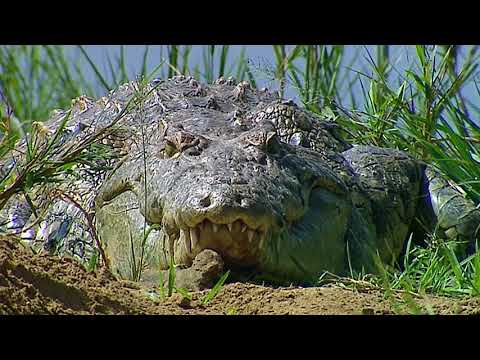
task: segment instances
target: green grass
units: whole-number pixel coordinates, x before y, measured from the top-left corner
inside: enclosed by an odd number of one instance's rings
[[[180,293],[184,299],[192,300],[192,296],[187,290],[176,285],[176,274],[175,270],[176,266],[173,257],[171,257],[168,272],[168,279],[166,288],[165,283],[162,272],[160,272],[159,279],[158,293],[162,299],[172,296],[174,292]],[[215,298],[222,288],[224,284],[230,273],[229,269],[219,278],[215,284],[201,300],[202,305],[206,305],[214,298]]]
[[[202,300],[202,305],[207,305],[219,292],[224,284],[230,273],[230,269],[228,271],[224,273],[213,287],[205,296]]]
[[[480,295],[480,252],[473,254],[462,260],[458,259],[454,251],[454,244],[450,242],[443,242],[434,248],[409,247],[403,264],[403,271],[399,272],[394,269],[389,269],[383,268],[381,272],[381,282],[383,286],[392,289],[403,289],[415,294],[427,293],[450,296],[476,296]]]
[[[179,74],[189,74],[209,83],[219,76],[233,76],[240,80],[247,79],[255,86],[262,81],[274,79],[274,86],[282,95],[292,91],[304,106],[314,112],[327,114],[345,129],[344,134],[352,142],[397,148],[428,162],[459,185],[473,202],[480,203],[480,129],[478,122],[480,115],[480,85],[477,81],[478,60],[478,46],[410,46],[410,64],[404,69],[398,69],[392,46],[356,47],[354,58],[364,59],[366,64],[362,69],[347,60],[345,46],[305,45],[272,45],[273,63],[268,66],[251,66],[243,49],[237,58],[232,58],[230,45],[203,45],[201,60],[193,64],[191,45],[172,45],[162,48],[155,69],[148,69],[147,59],[155,53],[155,48],[146,46],[140,56],[143,62],[135,74],[146,79],[156,77],[165,78]],[[49,117],[53,109],[69,107],[73,98],[80,95],[99,96],[129,80],[124,47],[120,47],[117,58],[107,57],[105,70],[94,62],[84,47],[78,46],[79,56],[73,60],[66,55],[62,46],[0,46],[0,160],[8,159],[12,155],[15,142],[30,132],[25,162],[5,174],[0,174],[0,210],[13,194],[21,193],[28,197],[34,185],[68,172],[76,162],[93,160],[82,158],[84,148],[92,146],[100,134],[96,134],[80,145],[69,148],[62,157],[50,158],[51,151],[55,148],[60,130],[46,139],[41,123]],[[402,270],[386,268],[376,280],[386,291],[399,289],[418,294],[423,292],[453,296],[478,296],[480,284],[480,252],[466,258],[457,258],[451,244],[440,242],[426,247],[410,246]],[[466,85],[474,85],[477,92],[474,101],[465,99],[463,90]],[[86,81],[85,66],[93,73],[94,80]]]

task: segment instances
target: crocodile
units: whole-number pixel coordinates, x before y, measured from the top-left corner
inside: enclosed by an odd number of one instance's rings
[[[245,81],[220,78],[210,84],[204,84],[191,77],[183,75],[164,80],[158,79],[150,82],[130,81],[97,100],[83,96],[72,101],[72,107],[67,110],[56,110],[42,127],[46,140],[63,124],[59,144],[50,155],[55,160],[68,148],[104,131],[85,151],[89,160],[74,164],[59,183],[40,184],[28,202],[21,193],[11,197],[1,216],[4,229],[14,230],[27,241],[41,244],[47,250],[56,249],[83,258],[90,256],[101,246],[114,273],[121,277],[154,281],[173,264],[186,275],[190,268],[201,274],[200,264],[208,263],[212,279],[226,267],[233,271],[263,274],[289,281],[308,282],[327,272],[342,275],[355,270],[375,273],[379,263],[396,264],[404,253],[409,239],[419,242],[433,232],[438,238],[453,239],[471,246],[475,243],[480,222],[480,212],[453,182],[445,178],[429,165],[400,150],[351,144],[345,140],[343,131],[332,116],[313,113],[267,89],[257,89]],[[43,219],[32,210],[31,202],[45,209]],[[196,276],[184,275],[190,280]]]

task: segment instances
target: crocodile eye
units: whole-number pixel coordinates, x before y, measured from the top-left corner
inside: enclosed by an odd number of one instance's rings
[[[277,153],[282,147],[280,139],[276,131],[274,126],[270,123],[264,123],[254,129],[248,131],[241,135],[242,139],[246,144],[246,146],[253,146],[263,151],[264,153],[271,154]]]
[[[175,158],[183,154],[190,156],[199,156],[205,148],[209,147],[210,140],[200,135],[188,132],[182,129],[170,135],[164,137],[165,142],[164,143],[161,152],[162,158]]]
[[[186,152],[186,150],[190,149],[197,146],[200,142],[199,138],[193,134],[183,130],[184,129],[180,129],[169,136],[165,136],[164,154],[168,157],[172,157],[179,153]]]
[[[265,144],[265,148],[266,152],[270,154],[274,154],[279,152],[281,146],[280,141],[278,137],[275,132],[271,132],[267,134],[266,135]]]

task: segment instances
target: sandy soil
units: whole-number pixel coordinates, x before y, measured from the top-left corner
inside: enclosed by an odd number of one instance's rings
[[[22,246],[10,239],[0,238],[0,314],[198,314],[275,314],[279,315],[294,314],[398,314],[421,313],[448,314],[480,314],[480,298],[456,299],[428,296],[414,298],[409,302],[402,292],[386,296],[385,292],[368,285],[359,283],[355,287],[335,286],[309,288],[289,287],[278,288],[246,283],[232,283],[224,285],[215,298],[205,305],[201,303],[208,291],[190,293],[191,301],[178,293],[164,299],[152,294],[145,288],[135,283],[117,280],[107,271],[88,272],[73,259],[55,257],[44,254],[34,255]]]

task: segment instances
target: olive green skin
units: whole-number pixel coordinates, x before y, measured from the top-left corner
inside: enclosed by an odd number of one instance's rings
[[[341,130],[329,117],[312,114],[292,102],[279,99],[276,94],[251,88],[247,83],[221,79],[210,85],[204,85],[186,76],[149,84],[143,90],[146,96],[134,111],[118,123],[117,136],[106,140],[114,155],[110,157],[111,170],[100,171],[95,179],[82,181],[82,205],[94,213],[98,236],[116,273],[133,279],[141,266],[144,277],[153,279],[173,261],[181,268],[188,268],[203,250],[210,249],[218,253],[228,267],[268,274],[281,279],[304,282],[316,279],[326,271],[337,274],[346,274],[353,270],[377,271],[379,261],[393,265],[400,257],[411,234],[434,229],[443,237],[460,237],[470,242],[474,241],[480,221],[480,213],[470,201],[432,169],[400,151],[369,146],[352,146],[342,139]],[[69,127],[95,129],[109,123],[138,91],[138,84],[130,83],[121,87],[107,99],[85,100],[84,107],[74,105]],[[69,217],[73,210],[59,199],[54,205],[57,214],[62,209],[73,225],[64,239],[72,242],[80,237],[91,245],[90,232],[74,233],[86,221],[77,213]],[[36,236],[48,242],[62,223],[55,214],[55,221],[48,219]],[[79,183],[67,180],[63,186],[76,189]],[[58,115],[46,125],[54,128],[59,121]]]
[[[97,197],[97,215],[100,224],[109,224],[111,217],[104,215],[103,209],[122,204],[122,200],[115,201],[116,197],[125,191],[133,192],[138,199],[147,199],[147,206],[140,200],[138,214],[132,215],[129,227],[137,225],[137,234],[143,234],[143,223],[137,220],[140,213],[149,225],[158,226],[149,234],[148,243],[160,245],[153,267],[167,269],[172,255],[177,265],[189,266],[197,255],[205,248],[216,250],[233,268],[251,268],[255,271],[288,280],[303,281],[314,279],[326,271],[344,275],[352,270],[377,271],[379,262],[393,264],[401,255],[409,235],[419,227],[417,221],[423,220],[423,227],[438,227],[437,216],[441,207],[435,205],[439,190],[451,194],[467,211],[473,211],[469,222],[470,230],[464,232],[473,239],[480,217],[473,205],[431,170],[427,176],[426,166],[400,151],[369,146],[351,146],[342,140],[337,127],[328,119],[315,116],[290,102],[285,102],[247,87],[244,98],[234,98],[239,86],[219,84],[203,87],[204,94],[214,105],[193,117],[191,112],[180,110],[164,115],[164,122],[155,136],[158,151],[147,152],[146,160],[136,155],[137,160],[125,162],[102,186]],[[205,227],[196,246],[184,244],[189,240],[189,229],[196,228],[206,220],[219,225],[221,237]],[[263,235],[251,242],[244,233],[234,231],[235,224],[239,221],[252,229],[261,229]],[[239,111],[229,112],[228,108],[232,102]],[[449,228],[459,224],[442,222]],[[127,244],[117,239],[112,244]],[[226,225],[233,224],[233,233]],[[121,219],[130,218],[125,212]],[[431,185],[433,177],[438,185]],[[145,173],[137,171],[144,166]]]

